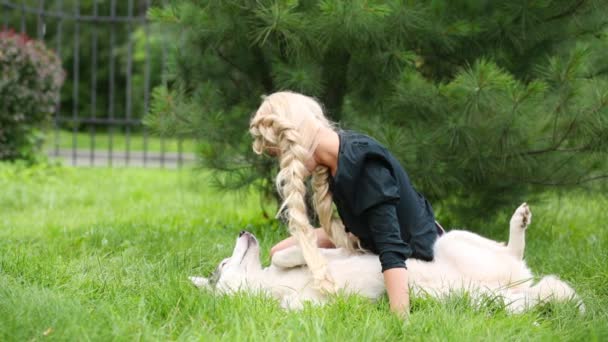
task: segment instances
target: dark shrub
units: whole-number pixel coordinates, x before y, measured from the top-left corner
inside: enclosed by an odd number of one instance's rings
[[[64,72],[61,66],[61,62],[55,53],[45,47],[44,43],[28,38],[27,36],[10,31],[0,31],[0,160],[33,159],[38,151],[40,144],[40,129],[49,119],[54,110],[59,98],[59,91],[64,79]]]

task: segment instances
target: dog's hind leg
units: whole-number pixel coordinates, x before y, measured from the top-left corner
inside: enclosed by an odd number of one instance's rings
[[[574,289],[554,275],[549,275],[544,277],[535,285],[528,289],[529,295],[534,300],[533,305],[539,302],[554,301],[573,301],[576,305],[581,313],[585,313],[585,307],[581,299],[577,295]]]
[[[532,219],[532,214],[527,204],[525,202],[517,208],[510,221],[510,234],[507,248],[510,254],[517,258],[519,260],[523,259],[525,246],[525,232]]]

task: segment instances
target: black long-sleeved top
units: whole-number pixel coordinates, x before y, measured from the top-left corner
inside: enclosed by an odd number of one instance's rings
[[[348,131],[339,131],[340,143],[336,175],[330,179],[330,189],[339,214],[347,230],[359,238],[363,247],[379,255],[383,271],[393,268],[406,267],[405,260],[410,257],[429,261],[433,259],[433,245],[437,237],[434,213],[428,201],[413,188],[405,171],[396,159],[384,146],[366,135]]]

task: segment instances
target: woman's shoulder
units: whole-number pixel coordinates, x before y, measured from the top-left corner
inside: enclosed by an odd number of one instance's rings
[[[342,185],[354,186],[359,183],[371,172],[377,169],[387,169],[392,172],[393,167],[391,155],[384,146],[374,139],[367,135],[352,131],[340,131],[340,146],[338,164],[338,169],[336,177]]]
[[[371,157],[374,159],[380,158],[382,159],[387,158],[390,154],[388,150],[383,145],[373,138],[368,135],[354,131],[339,131],[340,141],[340,151],[341,157],[345,157],[352,163],[359,165]]]
[[[364,134],[349,131],[341,133],[341,146],[337,180],[338,194],[350,202],[350,207],[356,214],[360,214],[366,209],[378,203],[399,198],[399,192],[398,183],[393,175],[394,166],[388,153],[384,147],[374,139]]]

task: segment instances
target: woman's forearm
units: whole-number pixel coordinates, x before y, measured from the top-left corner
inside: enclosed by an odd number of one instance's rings
[[[328,236],[322,228],[315,228],[314,231],[317,237],[317,246],[321,248],[335,248],[334,244],[331,241]],[[271,248],[270,253],[271,258],[276,252],[287,248],[293,246],[297,243],[295,238],[292,236],[281,241]]]
[[[409,297],[408,276],[407,269],[403,268],[393,268],[384,271],[383,273],[391,310],[392,311],[401,315],[406,318],[409,313]]]

